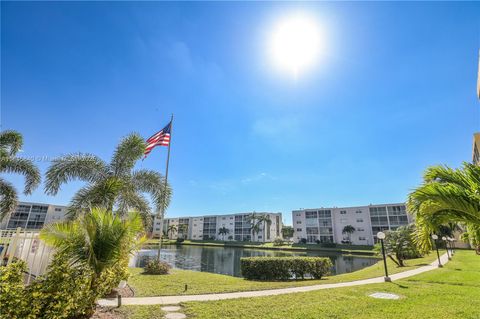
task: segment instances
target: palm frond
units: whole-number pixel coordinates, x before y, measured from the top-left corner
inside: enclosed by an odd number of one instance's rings
[[[5,157],[0,159],[0,172],[20,174],[25,177],[25,183],[24,194],[30,194],[39,185],[41,177],[38,169],[31,160],[20,158],[9,157]]]
[[[92,183],[108,177],[108,168],[104,161],[98,157],[90,154],[80,154],[71,154],[61,158],[54,160],[52,164],[46,172],[45,191],[48,195],[56,195],[58,192],[62,184],[66,183],[73,180],[79,180]]]
[[[4,149],[9,156],[14,156],[21,148],[23,144],[23,139],[22,135],[18,132],[11,130],[7,130],[0,132],[0,149]]]
[[[132,173],[131,181],[135,188],[141,192],[147,193],[151,195],[157,212],[163,211],[169,206],[171,199],[172,194],[172,190],[169,184],[167,183],[165,188],[165,178],[161,174],[154,171],[148,170],[139,170]]]
[[[5,218],[15,211],[18,202],[17,193],[15,189],[12,184],[0,178],[0,222]]]
[[[145,151],[146,147],[145,141],[140,135],[136,133],[132,133],[124,138],[117,147],[115,151],[110,165],[114,175],[117,176],[121,176],[130,173],[136,163],[143,155]]]

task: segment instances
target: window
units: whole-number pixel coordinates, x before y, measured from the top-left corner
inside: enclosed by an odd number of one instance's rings
[[[357,209],[356,214],[361,214],[363,212],[360,210],[358,210]]]
[[[156,231],[160,231],[160,228],[156,228]]]
[[[358,223],[362,223],[363,221],[363,219],[359,218],[357,218],[356,221]]]
[[[227,217],[223,217],[222,220],[225,220],[226,218]]]
[[[347,213],[346,210],[342,210],[341,209],[340,214],[346,214]]]
[[[60,208],[55,208],[55,212],[59,212],[63,210]]]
[[[363,228],[357,228],[357,231],[365,231],[365,229]]]
[[[198,225],[196,224],[192,225],[195,227]]]
[[[296,224],[301,224],[301,221],[297,221]]]
[[[296,230],[297,232],[301,232],[302,230],[302,228],[297,228]]]
[[[361,241],[365,241],[366,239],[366,237],[359,237],[360,242]]]
[[[305,213],[305,217],[308,218],[317,218],[317,211],[308,211]]]

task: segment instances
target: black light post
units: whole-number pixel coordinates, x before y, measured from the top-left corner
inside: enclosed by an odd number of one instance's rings
[[[455,246],[455,242],[454,244],[455,240],[453,238],[449,238],[451,250],[452,257],[455,253],[455,249],[454,251]]]
[[[383,259],[384,263],[385,274],[384,281],[387,282],[391,282],[391,279],[388,274],[387,264],[386,257],[385,249],[384,244],[384,240],[386,236],[385,233],[381,232],[378,232],[377,234],[377,238],[379,239],[381,243]]]
[[[448,260],[451,260],[451,257],[449,251],[448,242],[447,237],[443,236],[442,239],[445,243],[445,247],[447,252]]]
[[[438,261],[438,267],[440,268],[444,266],[441,264],[440,257],[439,253],[437,239],[438,241],[438,236],[436,234],[432,234],[432,239],[433,239],[435,244],[436,250]]]

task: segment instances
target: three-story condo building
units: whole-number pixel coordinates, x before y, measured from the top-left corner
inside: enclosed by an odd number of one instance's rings
[[[65,219],[66,206],[37,203],[23,202],[19,202],[14,212],[9,216],[0,221],[0,229],[16,229],[18,226],[24,230],[39,230],[45,225],[51,222],[55,222]]]
[[[350,243],[356,245],[373,245],[376,241],[376,235],[379,231],[390,230],[394,230],[400,226],[407,225],[412,221],[412,217],[407,213],[405,204],[401,203],[395,204],[385,204],[351,207],[339,207],[296,210],[292,212],[292,218],[294,230],[294,241],[299,242],[305,239],[307,243]],[[345,232],[347,226],[353,226],[350,232]]]
[[[270,223],[260,223],[258,227],[258,231],[251,229],[254,222],[250,220],[251,213],[242,213],[222,215],[214,215],[170,218],[166,218],[163,224],[163,232],[168,238],[173,239],[182,238],[192,240],[202,240],[215,239],[229,241],[248,241],[271,242],[277,238],[281,238],[282,224],[282,213],[258,212],[254,212],[258,216],[268,216],[270,219]],[[160,228],[160,220],[155,217],[153,228],[152,237],[159,238],[162,232]]]

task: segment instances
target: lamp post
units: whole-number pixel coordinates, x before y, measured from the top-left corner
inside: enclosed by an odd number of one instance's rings
[[[438,260],[438,267],[440,268],[444,266],[441,264],[438,248],[437,239],[438,241],[438,236],[436,234],[432,234],[432,236],[431,236],[434,241],[436,249],[437,256]]]
[[[442,239],[445,243],[445,247],[447,252],[448,260],[451,260],[451,257],[449,253],[448,241],[446,236],[443,236]]]
[[[454,244],[455,246],[454,242],[454,238],[448,238],[449,242],[450,240],[451,253],[452,257],[455,253],[454,247],[455,248]]]
[[[382,249],[383,260],[384,264],[385,274],[384,281],[387,282],[391,282],[391,279],[388,274],[387,264],[386,257],[385,249],[384,244],[384,240],[386,236],[385,233],[381,232],[378,232],[377,234],[377,238],[380,240]]]

